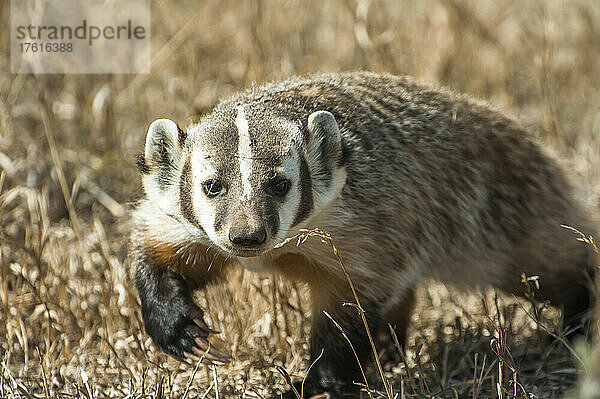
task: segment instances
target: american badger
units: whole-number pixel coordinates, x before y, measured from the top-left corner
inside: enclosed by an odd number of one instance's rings
[[[518,124],[480,102],[403,77],[365,73],[346,73],[297,78],[253,88],[220,103],[209,116],[183,130],[172,120],[160,119],[151,124],[138,162],[146,195],[134,212],[130,251],[146,329],[159,348],[182,360],[203,356],[206,362],[227,361],[227,355],[209,346],[208,335],[214,332],[203,322],[203,312],[192,300],[191,292],[218,277],[229,266],[239,264],[252,271],[276,273],[308,283],[312,299],[311,361],[324,351],[304,386],[306,396],[328,391],[334,398],[359,392],[352,382],[361,380],[355,357],[335,326],[323,315],[325,310],[344,328],[362,361],[371,359],[369,341],[354,308],[341,305],[353,298],[343,272],[329,248],[317,240],[309,240],[300,246],[285,242],[304,228],[318,228],[333,235],[372,327],[394,325],[398,336],[405,337],[416,283],[431,278],[467,287],[492,285],[510,293],[525,294],[522,274],[540,276],[537,298],[562,307],[567,321],[583,313],[591,303],[586,276],[591,269],[589,248],[560,226],[567,224],[591,231],[581,208],[572,197],[572,191],[562,170]]]

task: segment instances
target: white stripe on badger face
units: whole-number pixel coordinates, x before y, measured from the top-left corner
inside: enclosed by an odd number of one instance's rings
[[[252,192],[252,187],[250,182],[250,178],[252,171],[252,153],[250,145],[249,129],[244,110],[242,106],[237,108],[237,114],[235,122],[238,132],[238,155],[243,192],[240,198],[241,201],[247,201],[251,198]]]

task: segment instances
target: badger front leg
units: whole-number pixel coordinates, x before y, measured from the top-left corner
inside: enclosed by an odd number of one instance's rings
[[[355,302],[349,290],[340,295],[334,295],[330,292],[322,292],[324,288],[311,288],[313,303],[312,323],[310,339],[310,364],[315,363],[308,374],[304,383],[303,392],[303,397],[306,398],[327,392],[332,399],[347,397],[358,398],[361,389],[355,383],[364,384],[364,379],[359,366],[359,361],[364,370],[374,360],[368,336],[357,308],[350,304]],[[370,330],[374,333],[381,320],[381,306],[379,301],[363,297],[358,294],[365,313]],[[337,326],[327,317],[326,312],[339,324],[352,344],[355,354]],[[286,398],[296,398],[292,391],[286,394]],[[301,383],[296,383],[295,387],[300,394]]]
[[[374,360],[368,336],[360,316],[354,306],[346,306],[342,308],[341,302],[336,309],[321,309],[319,313],[315,312],[312,327],[310,341],[310,362],[317,361],[314,376],[309,375],[308,380],[317,382],[317,388],[321,391],[329,391],[333,398],[346,396],[357,397],[360,388],[354,383],[365,383],[359,365],[358,361],[364,369]],[[378,326],[380,319],[380,308],[376,304],[363,304],[369,327]],[[356,355],[340,331],[329,318],[325,315],[324,311],[330,314],[335,321],[341,326],[351,343]],[[322,351],[323,357],[316,361]]]
[[[230,357],[210,345],[207,339],[208,335],[215,332],[208,327],[203,320],[203,312],[193,300],[193,291],[221,277],[228,265],[216,252],[196,243],[189,243],[180,247],[148,234],[146,227],[148,223],[145,219],[140,219],[138,212],[134,217],[137,227],[132,230],[129,251],[133,274],[141,303],[142,315],[146,331],[161,350],[182,361],[196,360],[201,358],[206,362],[225,362]],[[165,219],[164,226],[170,219]]]
[[[169,270],[162,265],[150,265],[147,261],[139,259],[136,268],[136,284],[141,302],[142,315],[146,330],[158,347],[177,359],[184,362],[196,361],[200,359],[207,363],[228,361],[230,357],[210,345],[207,339],[208,335],[216,332],[209,328],[203,320],[203,312],[194,302],[192,296],[193,285],[177,272]]]

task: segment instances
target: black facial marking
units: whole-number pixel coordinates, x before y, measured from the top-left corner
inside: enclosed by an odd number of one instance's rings
[[[136,164],[138,169],[141,173],[146,175],[150,173],[150,168],[147,166],[144,154],[142,153],[137,153],[135,157],[136,157]]]
[[[178,142],[180,149],[183,149],[185,142],[185,141],[187,137],[187,133],[178,126]]]
[[[201,230],[202,228],[194,213],[193,209],[192,194],[192,186],[191,169],[190,158],[187,158],[185,162],[183,167],[182,174],[180,182],[180,194],[179,203],[182,215],[193,225]]]
[[[278,232],[279,228],[279,216],[278,207],[275,201],[267,200],[265,206],[265,213],[266,223],[269,228],[271,236],[275,236]]]
[[[299,207],[296,215],[292,224],[292,228],[304,220],[309,215],[313,208],[313,198],[311,174],[304,154],[300,154],[300,169],[299,174],[300,180],[300,191],[301,195]]]
[[[300,126],[300,130],[304,144],[308,144],[308,143],[310,139],[310,131],[309,131],[307,126],[305,123],[301,123]]]
[[[225,199],[218,202],[216,207],[215,214],[214,225],[213,227],[216,232],[221,231],[226,220],[229,214],[228,209],[229,211],[229,200]]]

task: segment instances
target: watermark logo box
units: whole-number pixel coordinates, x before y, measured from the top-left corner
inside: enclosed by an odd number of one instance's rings
[[[148,73],[150,69],[150,0],[11,0],[11,73]]]

